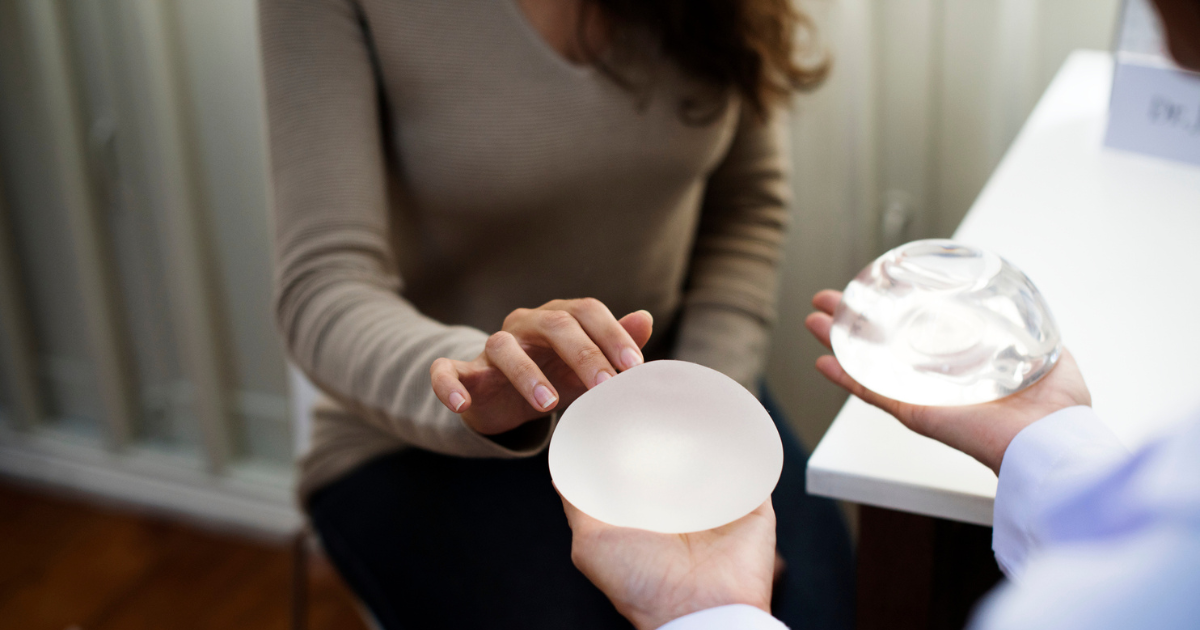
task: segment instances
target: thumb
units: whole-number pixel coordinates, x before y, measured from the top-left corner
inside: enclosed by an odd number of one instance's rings
[[[619,322],[630,335],[634,342],[641,348],[647,343],[651,336],[653,327],[653,317],[647,310],[640,310],[629,314],[620,319]]]
[[[559,496],[570,527],[575,534],[579,534],[586,530],[591,529],[602,523],[589,516],[577,508],[558,491],[557,486],[554,487]]]

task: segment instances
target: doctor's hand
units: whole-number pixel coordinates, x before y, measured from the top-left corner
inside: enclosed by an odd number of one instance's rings
[[[824,355],[817,360],[817,369],[830,380],[866,402],[886,411],[914,432],[934,439],[974,457],[998,474],[1005,451],[1015,436],[1025,427],[1054,412],[1068,407],[1082,405],[1090,406],[1091,398],[1078,367],[1070,352],[1064,349],[1057,365],[1040,380],[1029,388],[995,401],[976,405],[945,407],[911,405],[885,397],[865,388],[848,375],[834,356]],[[825,290],[816,294],[812,303],[817,310],[806,318],[806,328],[829,349],[833,314],[842,297],[841,291]]]
[[[775,559],[775,516],[770,500],[746,516],[730,524],[708,531],[686,534],[663,534],[608,525],[579,511],[564,498],[563,504],[572,532],[572,559],[576,567],[611,600],[619,612],[641,630],[655,629],[678,617],[709,608],[733,604],[747,604],[769,612]]]
[[[567,405],[580,395],[618,373],[645,362],[641,350],[651,336],[653,319],[648,311],[637,311],[617,320],[603,303],[591,298],[551,301],[535,309],[518,309],[507,315],[501,330],[490,336],[482,353],[472,361],[457,361],[446,358],[438,358],[430,368],[432,387],[439,400],[451,410],[461,414],[468,426],[485,435],[499,434]]]

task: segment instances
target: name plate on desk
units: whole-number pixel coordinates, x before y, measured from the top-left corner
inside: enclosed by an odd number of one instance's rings
[[[1151,60],[1146,62],[1119,54],[1116,64],[1110,106],[1110,115],[1105,144],[1110,147],[1200,165],[1200,75]]]

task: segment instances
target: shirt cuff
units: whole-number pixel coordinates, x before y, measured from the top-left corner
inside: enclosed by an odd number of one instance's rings
[[[1028,556],[1043,543],[1040,528],[1040,516],[1046,506],[1096,473],[1114,459],[1127,454],[1126,450],[1090,407],[1076,406],[1057,411],[1026,427],[1012,440],[1003,457],[995,499],[993,519],[993,549],[999,566],[1010,579],[1019,580]]]
[[[703,610],[678,618],[660,627],[659,630],[728,630],[734,628],[741,630],[787,630],[787,626],[763,610],[746,604],[733,604]]]

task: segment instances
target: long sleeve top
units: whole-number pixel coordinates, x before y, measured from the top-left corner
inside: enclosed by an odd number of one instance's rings
[[[573,66],[545,43],[512,0],[259,0],[274,193],[275,314],[290,358],[327,396],[315,412],[311,450],[300,465],[302,497],[381,452],[406,446],[470,457],[514,457],[536,453],[547,444],[552,421],[519,445],[478,435],[433,396],[428,370],[435,358],[473,359],[511,311],[561,298],[595,297],[618,315],[648,309],[658,325],[646,358],[671,356],[713,367],[752,388],[764,361],[789,197],[782,112],[763,122],[750,114],[733,93],[697,83],[635,34],[609,59],[629,85],[620,84],[595,67]],[[714,102],[706,120],[680,115],[686,103]]]
[[[1130,455],[1088,407],[1073,407],[1049,415],[1023,430],[1008,447],[1001,467],[995,503],[993,546],[998,561],[1009,579],[985,599],[970,627],[976,630],[1125,630],[1131,628],[1182,630],[1200,627],[1200,472],[1200,409],[1178,431]],[[663,630],[713,630],[721,628],[777,630],[783,626],[764,612],[744,606],[728,606],[701,611],[666,624]]]

